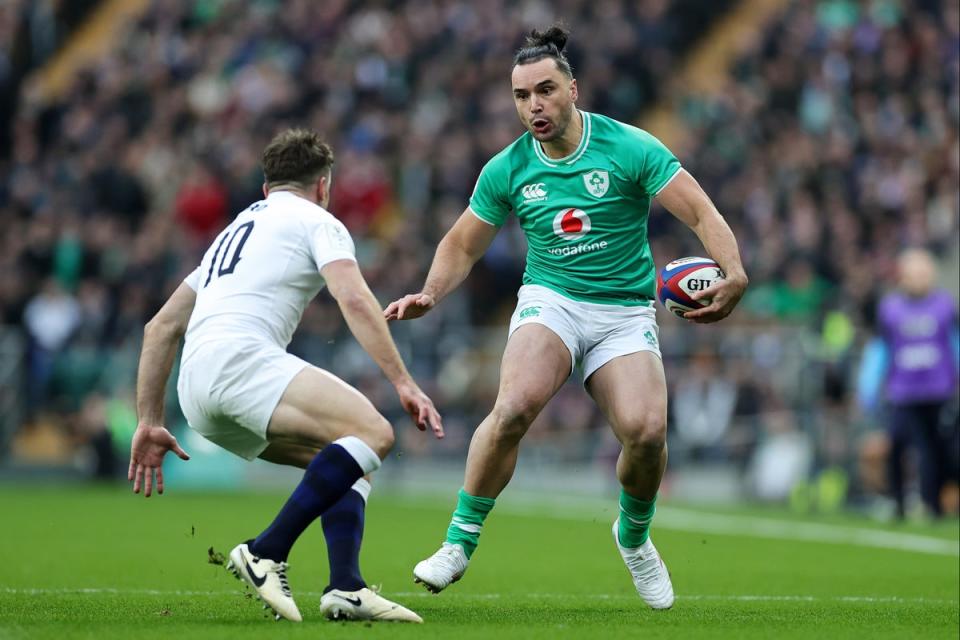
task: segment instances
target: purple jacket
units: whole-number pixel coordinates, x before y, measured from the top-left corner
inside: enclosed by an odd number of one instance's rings
[[[879,308],[879,326],[882,338],[890,353],[889,366],[886,379],[886,395],[889,403],[898,404],[947,400],[958,392],[958,368],[953,352],[952,337],[956,330],[957,320],[957,307],[951,295],[941,290],[932,292],[924,298],[912,298],[901,293],[888,294],[882,301]]]

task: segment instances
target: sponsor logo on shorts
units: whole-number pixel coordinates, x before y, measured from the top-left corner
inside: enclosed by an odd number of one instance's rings
[[[521,310],[518,316],[520,320],[530,317],[535,317],[540,316],[541,310],[541,306],[530,306],[532,307],[527,307]]]
[[[650,330],[646,330],[643,334],[649,345],[655,347],[657,346],[657,339],[654,333]]]
[[[521,191],[525,203],[538,202],[543,201],[547,199],[547,192],[544,183],[534,183],[523,186]]]

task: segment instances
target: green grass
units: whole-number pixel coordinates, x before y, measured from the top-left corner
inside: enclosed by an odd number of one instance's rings
[[[172,488],[164,497],[143,500],[120,488],[38,488],[0,487],[0,511],[5,525],[0,543],[0,638],[178,638],[493,638],[500,640],[539,638],[957,638],[960,631],[960,559],[951,553],[920,553],[845,544],[788,540],[654,527],[657,544],[672,572],[678,599],[673,611],[653,613],[640,603],[610,538],[611,504],[543,510],[507,502],[489,520],[467,577],[439,596],[429,596],[413,587],[411,565],[435,550],[446,528],[451,500],[389,498],[375,492],[369,508],[363,558],[365,578],[383,585],[383,593],[415,609],[427,622],[422,626],[326,622],[318,615],[318,599],[327,577],[325,551],[319,527],[311,528],[293,551],[290,579],[305,619],[303,625],[270,622],[224,570],[207,562],[208,547],[223,551],[263,528],[285,496],[187,493]],[[891,530],[958,542],[957,521],[930,526]],[[769,510],[739,511],[748,527],[757,517],[794,522],[796,517]],[[830,527],[879,528],[858,520],[835,515],[818,521]]]

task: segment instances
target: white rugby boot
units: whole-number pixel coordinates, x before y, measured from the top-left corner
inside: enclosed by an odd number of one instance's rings
[[[361,620],[423,623],[422,618],[410,609],[386,599],[374,590],[369,588],[363,588],[356,591],[345,591],[334,589],[322,595],[320,603],[320,609],[322,614],[330,620]]]
[[[619,543],[618,530],[619,518],[613,523],[613,535],[620,553],[631,575],[636,589],[641,598],[653,609],[669,609],[674,603],[675,598],[670,576],[657,550],[649,537],[644,544],[636,548],[625,548]]]
[[[286,576],[287,562],[276,562],[272,560],[255,556],[249,549],[249,541],[236,546],[229,554],[230,560],[226,567],[231,573],[255,589],[258,599],[264,602],[264,607],[272,610],[277,621],[281,618],[301,623],[302,617],[292,596]]]
[[[414,569],[415,583],[422,583],[431,593],[438,593],[451,584],[459,580],[465,573],[468,563],[468,559],[462,545],[444,542],[440,549],[430,557],[418,563]]]

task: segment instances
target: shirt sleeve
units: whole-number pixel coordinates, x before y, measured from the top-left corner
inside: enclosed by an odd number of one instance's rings
[[[958,324],[958,309],[955,301],[952,295],[945,293],[946,304],[948,311],[948,324],[949,340],[955,366],[960,370],[960,324]]]
[[[679,161],[667,147],[657,138],[645,131],[639,130],[640,140],[643,151],[641,166],[638,177],[638,181],[642,188],[651,196],[655,196],[677,176],[682,168]]]
[[[470,208],[476,216],[485,222],[495,226],[502,226],[509,215],[512,208],[508,197],[509,179],[504,160],[499,157],[494,157],[485,165],[480,174],[469,202]]]
[[[857,377],[857,399],[861,409],[868,413],[874,411],[878,406],[882,389],[890,364],[890,350],[880,338],[874,337],[865,345]]]
[[[354,243],[346,227],[337,220],[323,221],[315,226],[311,235],[311,250],[318,270],[322,269],[325,265],[336,260],[346,259],[356,261]]]
[[[198,266],[189,274],[185,277],[183,282],[189,286],[192,290],[196,292],[199,288],[200,278],[200,267]]]

